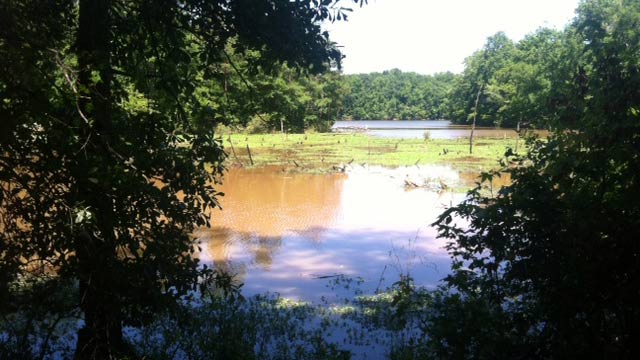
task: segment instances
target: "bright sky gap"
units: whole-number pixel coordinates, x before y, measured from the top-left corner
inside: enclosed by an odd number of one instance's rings
[[[341,21],[326,25],[332,39],[339,44],[346,57],[343,61],[343,70],[345,74],[376,72],[397,68],[403,71],[430,74],[449,71],[459,74],[464,68],[464,59],[483,46],[487,38],[499,31],[504,31],[511,40],[517,41],[541,27],[555,28],[561,30],[573,19],[579,0],[390,0],[369,0],[369,4],[360,8],[351,2],[343,1],[344,5],[355,8],[346,21]]]

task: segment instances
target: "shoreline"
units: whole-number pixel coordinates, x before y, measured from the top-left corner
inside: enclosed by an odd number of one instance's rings
[[[474,140],[473,154],[469,154],[469,138],[445,139],[407,139],[383,138],[357,133],[311,133],[307,134],[240,134],[222,135],[221,140],[228,157],[224,164],[228,167],[239,167],[252,168],[270,166],[282,167],[282,171],[289,172],[322,173],[343,172],[346,165],[373,165],[393,168],[405,166],[436,165],[447,165],[461,172],[480,172],[500,168],[499,162],[508,148],[515,148],[518,141],[520,149],[524,148],[524,140],[509,138],[479,138]]]

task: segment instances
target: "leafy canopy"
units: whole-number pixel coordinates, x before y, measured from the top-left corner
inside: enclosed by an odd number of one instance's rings
[[[532,97],[544,92],[560,94],[570,106],[556,113],[554,120],[562,126],[571,107],[578,131],[558,131],[547,140],[532,140],[528,155],[508,154],[510,161],[502,170],[510,175],[513,183],[492,196],[482,185],[470,192],[465,201],[442,214],[436,224],[441,236],[451,240],[448,248],[454,260],[454,273],[447,278],[427,327],[430,338],[427,342],[428,352],[439,357],[478,358],[634,358],[634,343],[640,319],[637,297],[640,292],[640,222],[640,157],[640,124],[638,84],[640,80],[640,30],[640,1],[582,1],[576,19],[563,36],[569,37],[561,51],[576,56],[565,60],[574,75],[572,82],[552,89],[532,91]],[[502,174],[496,172],[483,175],[483,181]]]
[[[293,1],[218,0],[158,1],[57,0],[44,2],[3,1],[0,5],[0,59],[0,141],[0,300],[2,311],[13,311],[28,305],[17,302],[14,289],[41,289],[44,295],[56,287],[55,282],[79,281],[78,305],[83,312],[84,326],[78,336],[76,358],[107,358],[131,355],[122,339],[122,324],[143,324],[153,313],[172,307],[176,301],[194,290],[202,278],[216,275],[198,270],[196,249],[190,234],[195,226],[208,225],[210,210],[217,206],[215,185],[219,180],[225,155],[213,132],[211,118],[219,118],[209,99],[199,91],[216,73],[211,69],[228,58],[224,48],[235,38],[234,48],[260,50],[264,55],[259,59],[265,68],[276,60],[322,72],[330,62],[339,63],[341,56],[318,25],[324,19],[344,18],[348,11],[333,0]],[[33,282],[53,285],[28,287]]]

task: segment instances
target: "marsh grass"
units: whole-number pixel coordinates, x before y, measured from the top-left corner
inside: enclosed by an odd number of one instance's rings
[[[227,161],[229,166],[249,166],[250,162],[247,147],[249,147],[255,166],[281,166],[285,171],[302,172],[322,172],[339,171],[345,164],[356,165],[377,165],[389,167],[420,165],[448,165],[460,171],[472,171],[476,172],[497,168],[499,159],[503,157],[506,150],[515,147],[515,139],[501,139],[483,138],[475,144],[473,154],[469,154],[467,139],[400,139],[378,138],[363,134],[321,133],[311,134],[256,134],[252,135],[240,134],[223,136],[223,144],[229,156]]]
[[[129,338],[139,353],[150,359],[352,359],[368,358],[379,359],[392,357],[400,349],[404,349],[406,344],[416,341],[422,336],[419,326],[422,316],[430,301],[430,292],[415,287],[410,278],[406,277],[396,282],[391,288],[373,295],[362,294],[336,302],[325,301],[319,305],[285,299],[275,294],[260,295],[245,299],[238,298],[231,300],[219,297],[205,299],[201,304],[185,306],[178,316],[161,316],[151,325],[129,333]],[[361,280],[342,276],[332,280],[328,286],[335,288],[348,288],[357,293]]]

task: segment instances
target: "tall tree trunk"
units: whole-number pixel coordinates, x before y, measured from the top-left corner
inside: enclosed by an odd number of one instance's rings
[[[471,131],[470,136],[469,153],[472,154],[473,144],[473,138],[476,125],[476,121],[478,112],[478,107],[480,96],[482,92],[484,85],[485,84],[482,84],[477,94],[477,96],[475,102],[474,113]]]
[[[110,56],[111,33],[110,28],[110,0],[79,0],[79,24],[77,36],[77,50],[79,70],[80,108],[81,113],[79,123],[80,133],[87,141],[83,151],[78,154],[74,171],[75,180],[76,205],[88,207],[94,214],[94,221],[89,225],[83,225],[83,230],[78,232],[75,242],[79,279],[80,307],[84,314],[84,327],[79,330],[75,355],[76,360],[95,359],[116,359],[132,355],[123,340],[121,316],[122,308],[118,292],[118,271],[113,224],[113,203],[109,194],[110,186],[102,183],[102,179],[94,180],[90,174],[90,168],[97,168],[106,173],[110,167],[112,132],[111,95],[112,75]]]

